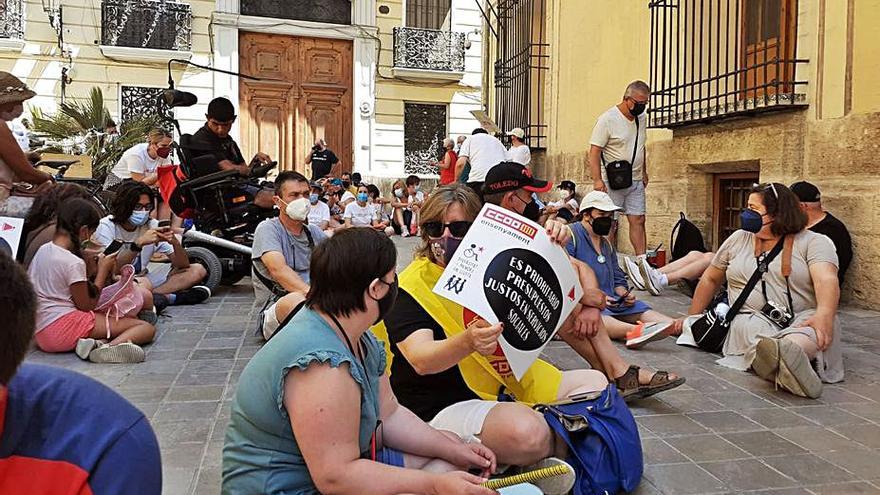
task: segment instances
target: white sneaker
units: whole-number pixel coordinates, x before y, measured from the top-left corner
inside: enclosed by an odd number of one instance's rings
[[[78,340],[75,348],[75,352],[77,356],[84,360],[88,360],[89,355],[94,348],[98,345],[98,340],[91,338],[82,338]]]
[[[645,282],[646,288],[648,292],[655,296],[659,296],[664,288],[662,273],[658,270],[650,266],[646,259],[640,259],[638,265],[640,274]]]
[[[145,351],[139,346],[129,342],[119,344],[115,345],[105,344],[92,350],[88,357],[91,362],[98,363],[109,363],[113,364],[126,363],[139,363],[145,361]]]
[[[646,290],[645,282],[640,272],[638,264],[629,257],[623,256],[624,264],[623,268],[636,290]]]
[[[626,336],[627,339],[626,344],[627,349],[637,349],[651,342],[664,339],[668,336],[666,331],[673,322],[654,322],[646,324],[640,323],[631,331]]]

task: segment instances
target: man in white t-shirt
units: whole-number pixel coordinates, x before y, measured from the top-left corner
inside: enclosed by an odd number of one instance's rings
[[[323,189],[321,185],[313,181],[310,186],[308,224],[315,226],[324,231],[328,230],[330,219],[330,210],[328,205],[320,199]]]
[[[589,166],[592,174],[595,190],[607,192],[617,206],[621,207],[628,220],[630,240],[636,257],[640,260],[645,258],[647,245],[645,224],[646,206],[645,188],[648,184],[648,175],[645,149],[647,120],[645,110],[650,98],[650,88],[644,81],[636,80],[627,86],[622,101],[601,115],[594,127],[590,141]],[[613,190],[608,180],[605,165],[617,161],[626,161],[632,164],[632,184],[628,187]],[[624,267],[637,289],[644,290],[646,285],[638,270],[638,264],[624,256]]]
[[[517,127],[507,133],[511,141],[511,145],[506,154],[507,161],[518,163],[525,166],[528,166],[530,162],[530,151],[529,146],[524,143],[525,133],[522,128]]]
[[[462,143],[456,165],[456,176],[460,175],[466,164],[470,163],[470,171],[466,183],[482,199],[482,188],[487,172],[494,166],[507,160],[507,151],[501,141],[490,135],[484,128],[478,128],[473,131],[471,136]]]

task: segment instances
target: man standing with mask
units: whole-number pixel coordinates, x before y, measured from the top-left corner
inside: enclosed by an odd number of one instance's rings
[[[647,244],[645,223],[646,207],[645,189],[649,183],[645,151],[647,119],[645,111],[650,98],[650,88],[644,81],[636,80],[627,86],[622,101],[601,115],[594,127],[590,141],[589,164],[593,180],[594,190],[607,192],[615,204],[621,207],[628,220],[630,239],[637,261],[625,257],[624,267],[637,289],[645,290],[645,283],[638,269],[638,261],[645,258]],[[631,166],[632,176],[631,184],[621,188],[616,181],[609,181],[606,165],[625,162]],[[625,186],[630,181],[626,180],[622,182]]]
[[[316,141],[305,163],[311,165],[313,181],[323,178],[329,175],[335,175],[336,166],[340,161],[333,151],[328,148],[324,138],[319,138]]]
[[[252,250],[253,282],[257,301],[263,305],[262,330],[264,337],[268,339],[309,290],[309,273],[311,252],[314,247],[325,240],[326,236],[320,228],[306,223],[310,211],[309,182],[302,174],[292,171],[284,171],[279,174],[275,181],[275,195],[272,200],[280,212],[278,217],[265,220],[258,225],[255,231]]]

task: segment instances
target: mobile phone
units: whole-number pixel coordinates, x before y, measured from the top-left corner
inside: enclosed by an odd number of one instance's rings
[[[165,230],[170,229],[171,225],[171,221],[166,219],[167,220],[162,220],[158,221],[158,229],[161,230]]]
[[[615,303],[616,304],[618,305],[624,302],[627,297],[631,292],[633,288],[628,288],[628,290],[623,295],[619,296]]]
[[[104,255],[110,255],[120,250],[123,245],[123,243],[117,240],[113,240],[105,249],[103,252]]]

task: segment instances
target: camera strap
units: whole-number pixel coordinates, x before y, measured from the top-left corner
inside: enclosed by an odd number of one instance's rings
[[[785,280],[786,286],[786,294],[789,312],[793,315],[794,314],[793,305],[793,300],[791,294],[790,282],[791,268],[791,261],[794,237],[789,235],[784,238],[783,247],[782,269],[781,272]],[[762,292],[765,302],[769,302],[767,295],[766,284],[762,276],[761,278]],[[769,261],[765,261],[768,268],[772,257]],[[756,250],[757,248],[757,238],[756,240]]]
[[[775,246],[765,255],[756,256],[757,267],[736,300],[733,303],[725,316],[725,323],[729,324],[745,303],[750,294],[754,289],[758,282],[762,277],[763,273],[767,271],[770,263],[782,251],[785,238],[779,240]],[[758,241],[756,237],[756,252],[758,249]]]

